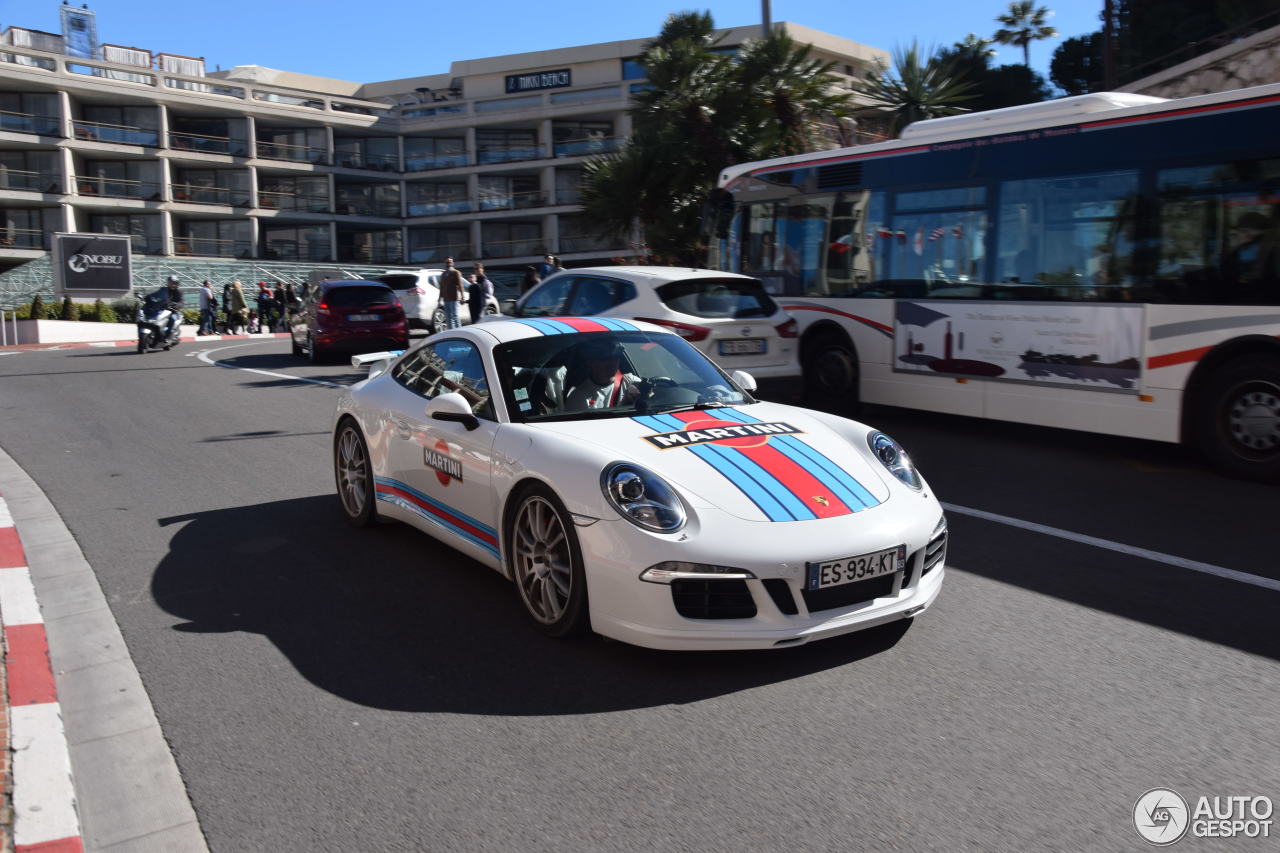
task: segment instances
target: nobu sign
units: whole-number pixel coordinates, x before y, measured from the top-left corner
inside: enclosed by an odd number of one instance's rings
[[[509,75],[505,77],[506,93],[514,93],[553,88],[558,88],[571,86],[571,71],[567,69],[516,75]]]
[[[128,293],[131,288],[131,242],[129,236],[89,234],[56,234],[54,238],[53,262],[55,286],[62,292],[99,292]]]

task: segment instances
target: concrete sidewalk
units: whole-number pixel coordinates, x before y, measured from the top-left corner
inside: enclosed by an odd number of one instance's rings
[[[0,850],[10,843],[15,853],[73,853],[99,851],[207,853],[207,846],[148,697],[94,573],[71,534],[43,492],[5,452],[0,449],[0,620],[3,624],[6,663],[0,675],[0,738],[7,736],[4,755],[13,759],[1,766],[4,801],[0,806]]]

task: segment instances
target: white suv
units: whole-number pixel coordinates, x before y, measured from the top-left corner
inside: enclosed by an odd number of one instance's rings
[[[553,274],[520,298],[510,313],[517,317],[595,316],[640,319],[670,328],[727,370],[745,369],[757,378],[791,377],[801,374],[797,358],[797,324],[768,294],[761,280],[736,274],[704,269],[620,266],[572,269]]]
[[[439,277],[444,271],[439,268],[425,269],[387,272],[372,278],[391,287],[400,301],[410,327],[425,328],[432,333],[444,328],[444,313],[439,301]],[[486,315],[495,315],[501,312],[497,297],[489,297],[482,313]],[[459,315],[463,324],[470,324],[469,305],[461,305]]]

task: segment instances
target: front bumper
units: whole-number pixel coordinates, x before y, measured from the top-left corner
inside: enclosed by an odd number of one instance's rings
[[[592,627],[597,633],[632,644],[656,649],[691,650],[765,649],[792,646],[868,628],[909,617],[926,609],[938,596],[945,574],[945,539],[930,541],[941,509],[910,520],[891,513],[839,527],[828,522],[792,522],[793,531],[759,531],[760,536],[744,536],[741,523],[700,512],[701,530],[691,532],[686,541],[646,542],[654,537],[641,533],[625,521],[599,521],[577,530],[585,558]],[[673,600],[673,586],[639,581],[640,572],[657,561],[654,551],[666,551],[665,558],[735,566],[750,571],[756,578],[743,581],[756,613],[746,618],[689,618],[680,614]],[[810,611],[803,590],[806,580],[805,563],[875,551],[896,544],[906,545],[906,569],[895,574],[848,585],[845,605]],[[733,542],[751,543],[735,557],[730,551]],[[737,528],[737,538],[725,535],[731,528]],[[865,590],[870,597],[863,599],[854,589]]]

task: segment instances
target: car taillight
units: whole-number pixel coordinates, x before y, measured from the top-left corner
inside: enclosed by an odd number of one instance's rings
[[[677,334],[686,340],[692,342],[704,340],[711,332],[710,328],[669,320],[652,318],[636,317],[637,320],[651,323],[672,329]]]
[[[798,325],[795,319],[790,319],[785,322],[777,326],[776,330],[779,336],[783,338],[796,338],[798,335]]]
[[[421,295],[425,294],[425,290],[419,287],[415,287],[410,290],[410,292],[416,295]]]
[[[333,315],[327,303],[320,303],[317,307],[317,317],[329,317]]]

